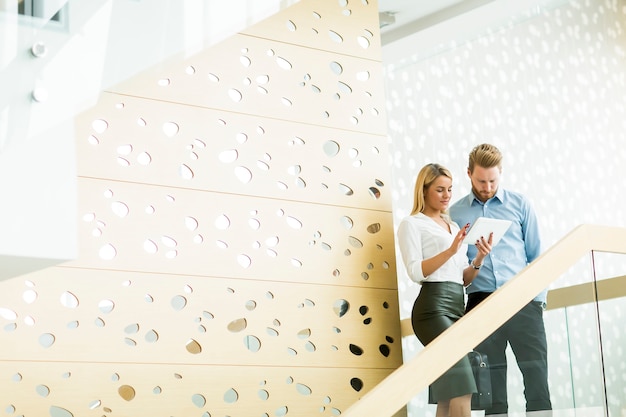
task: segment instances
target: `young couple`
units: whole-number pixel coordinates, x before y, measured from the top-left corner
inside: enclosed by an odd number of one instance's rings
[[[468,174],[472,188],[471,192],[450,207],[452,192],[452,176],[446,168],[437,164],[428,164],[420,170],[415,185],[413,209],[411,215],[402,220],[398,228],[398,242],[403,262],[410,279],[422,285],[414,305],[411,318],[414,331],[421,343],[426,345],[461,317],[539,256],[541,248],[537,218],[528,200],[520,194],[498,187],[502,168],[502,155],[496,146],[481,143],[469,153]],[[543,318],[546,296],[545,290],[484,341],[476,349],[489,357],[492,382],[493,405],[485,411],[485,415],[507,416],[506,346],[511,346],[524,379],[527,412],[530,416],[537,410],[552,410],[547,379],[547,345]],[[471,413],[471,397],[476,388],[468,358],[464,357],[430,386],[432,397],[437,403],[436,417],[469,417]],[[484,236],[471,245],[462,243],[470,226],[480,216],[511,220],[512,224],[498,244],[492,248],[492,236]],[[550,411],[541,411],[541,416],[550,416]],[[468,297],[466,308],[464,287]]]

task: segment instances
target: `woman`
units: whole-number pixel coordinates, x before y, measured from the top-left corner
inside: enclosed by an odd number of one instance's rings
[[[448,218],[447,211],[451,199],[452,179],[451,173],[439,164],[428,164],[421,169],[416,180],[414,195],[414,205],[411,215],[402,220],[398,229],[398,242],[402,258],[410,279],[422,285],[420,292],[413,306],[412,321],[414,332],[422,344],[426,345],[461,317],[464,312],[464,286],[470,285],[481,266],[483,259],[491,250],[491,235],[488,240],[483,237],[475,243],[477,248],[477,255],[468,265],[466,244],[462,243],[469,228],[469,223],[462,228]],[[430,388],[433,400],[437,403],[436,417],[471,417],[471,397],[476,388],[468,358],[464,357],[432,384]]]

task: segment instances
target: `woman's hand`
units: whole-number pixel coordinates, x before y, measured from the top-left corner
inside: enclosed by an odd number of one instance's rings
[[[484,259],[490,252],[492,248],[493,234],[494,233],[490,233],[488,240],[482,237],[475,242],[475,245],[477,250],[476,257],[470,261],[470,265],[463,271],[463,281],[465,286],[469,286],[478,273],[479,270],[482,265]]]
[[[463,240],[464,240],[466,236],[470,226],[470,223],[468,223],[463,227],[461,228],[455,237],[451,245],[448,250],[449,250],[452,255],[456,254],[463,244]]]
[[[477,250],[477,254],[474,260],[474,264],[478,266],[478,265],[482,265],[483,259],[489,254],[492,249],[493,233],[490,233],[487,240],[483,237],[477,240],[475,245]]]

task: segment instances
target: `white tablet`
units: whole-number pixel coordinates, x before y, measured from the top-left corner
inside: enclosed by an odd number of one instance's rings
[[[476,242],[481,236],[487,239],[492,231],[493,232],[492,247],[496,245],[508,229],[512,222],[508,220],[488,218],[486,217],[478,217],[471,226],[463,242],[467,244],[475,244]]]

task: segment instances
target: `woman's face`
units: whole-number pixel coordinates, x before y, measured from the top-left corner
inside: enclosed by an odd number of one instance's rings
[[[444,175],[441,175],[435,179],[425,191],[424,195],[425,199],[425,208],[429,211],[436,211],[443,212],[447,210],[452,196],[452,180]]]

